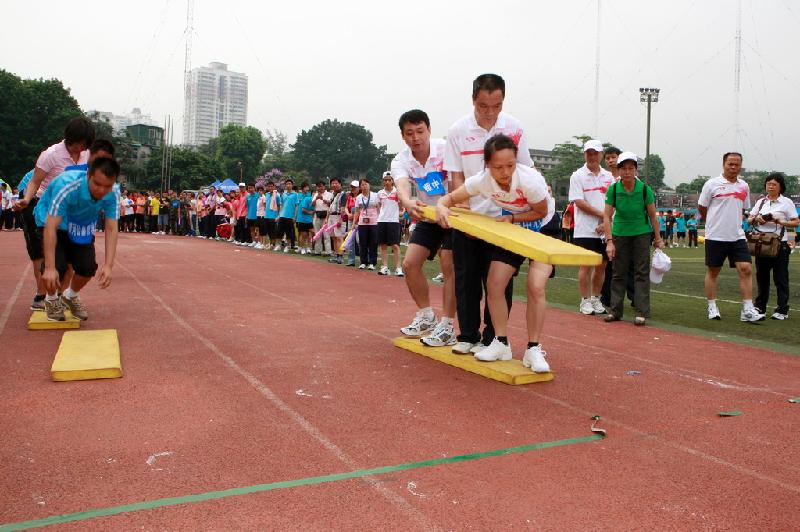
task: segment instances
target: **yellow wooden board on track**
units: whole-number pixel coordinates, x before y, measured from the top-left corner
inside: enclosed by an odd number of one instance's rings
[[[393,340],[394,345],[402,349],[410,351],[491,379],[513,385],[530,384],[530,383],[550,381],[554,379],[553,372],[538,374],[523,366],[521,360],[500,361],[492,362],[483,362],[476,360],[473,355],[459,355],[453,354],[450,347],[429,347],[422,344],[418,338],[398,337]]]
[[[42,310],[36,310],[38,311],[33,311],[28,323],[28,330],[47,330],[70,329],[76,329],[80,328],[80,319],[73,317],[69,310],[65,310],[65,321],[47,321],[46,312]]]
[[[51,376],[53,381],[64,381],[117,378],[122,376],[119,345],[117,331],[113,329],[104,330],[76,331],[65,332],[51,368]]]
[[[493,218],[463,209],[455,208],[451,210],[456,215],[448,217],[451,227],[472,236],[536,261],[557,265],[584,266],[592,266],[601,264],[603,258],[600,254],[587,250],[566,242],[508,223],[498,222]],[[423,209],[425,217],[429,220],[435,222],[435,207],[428,206]]]

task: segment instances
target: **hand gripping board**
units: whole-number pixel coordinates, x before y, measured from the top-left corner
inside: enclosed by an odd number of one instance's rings
[[[76,331],[65,332],[51,368],[52,381],[64,381],[112,378],[118,378],[122,376],[119,345],[117,331],[113,329],[104,330]]]

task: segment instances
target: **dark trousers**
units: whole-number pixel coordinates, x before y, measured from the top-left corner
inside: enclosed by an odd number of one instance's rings
[[[486,282],[489,268],[492,245],[478,239],[472,238],[457,230],[452,230],[456,301],[459,330],[458,341],[474,343],[482,342],[486,346],[494,339],[495,335],[488,304],[484,304],[484,311],[483,316],[484,328],[482,336],[480,331],[481,321],[481,302],[486,289]],[[506,288],[505,294],[509,312],[511,308],[513,289],[513,277]]]
[[[689,229],[688,232],[688,246],[692,248],[692,244],[694,244],[694,247],[698,247],[698,233],[697,229]]]
[[[629,279],[632,275],[634,281],[633,300],[636,316],[648,318],[650,314],[650,280],[649,276],[650,264],[650,257],[649,253],[652,234],[647,233],[639,236],[614,236],[616,255],[612,262],[613,268],[610,299],[611,314],[618,317],[623,317],[625,296]]]
[[[250,236],[248,231],[246,218],[242,217],[243,218],[237,218],[235,228],[235,240],[241,242],[251,242]]]
[[[762,311],[766,311],[769,298],[770,286],[770,272],[775,285],[777,294],[777,301],[776,312],[787,315],[789,311],[789,267],[790,249],[786,243],[782,243],[778,255],[774,257],[755,257],[757,293],[754,303],[756,307]]]
[[[602,304],[608,307],[611,305],[611,288],[614,266],[611,261],[607,261],[604,280],[601,290],[600,300]],[[627,297],[632,303],[634,300],[635,286],[633,268],[629,266],[626,284]],[[620,259],[615,259],[615,261]]]
[[[377,225],[358,225],[358,233],[360,257],[361,264],[376,265],[377,263],[378,234]]]
[[[566,229],[562,228],[562,240],[568,243],[572,243],[573,239],[574,231],[574,229]]]
[[[134,214],[135,226],[136,231],[140,232],[144,232],[144,214]]]
[[[293,219],[289,218],[278,218],[278,239],[285,237],[290,244],[293,249],[296,243],[296,238],[295,223]]]

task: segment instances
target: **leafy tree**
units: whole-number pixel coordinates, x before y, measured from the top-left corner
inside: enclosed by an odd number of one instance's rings
[[[238,181],[240,176],[240,163],[242,176],[246,180],[254,180],[261,169],[260,163],[267,147],[267,142],[259,130],[251,126],[244,127],[234,124],[229,124],[220,130],[220,133],[216,141],[217,147],[217,157],[222,164],[226,176]]]
[[[53,79],[24,80],[9,72],[0,69],[0,147],[0,175],[7,176],[9,181],[16,183],[23,174],[32,169],[38,156],[42,150],[63,138],[63,131],[66,124],[70,119],[83,114],[76,100],[59,80]]]
[[[704,176],[700,175],[695,178],[691,181],[687,183],[681,183],[677,185],[675,189],[676,193],[683,194],[695,194],[700,192],[704,184],[709,178],[709,176]]]
[[[665,168],[662,160],[658,154],[651,153],[649,156],[649,176],[644,176],[645,166],[642,166],[639,171],[643,180],[646,180],[647,184],[657,190],[665,187],[664,182]]]
[[[171,152],[171,174],[170,187],[174,190],[197,189],[201,186],[209,184],[218,178],[223,178],[223,168],[219,160],[212,158],[206,153],[189,147],[173,146]],[[147,189],[160,190],[161,185],[163,145],[152,151],[145,168],[146,175],[141,181],[137,181],[137,189]]]
[[[375,146],[372,133],[362,126],[354,123],[328,119],[314,126],[310,129],[301,131],[293,145],[295,166],[307,170],[313,179],[319,179],[327,176],[344,178],[350,176],[367,174],[375,184],[380,180],[380,172],[386,169],[386,146]]]
[[[285,172],[295,170],[295,161],[286,136],[283,132],[276,130],[271,130],[267,129],[265,133],[266,147],[266,152],[262,163],[262,167],[259,173],[263,175],[269,171],[275,169]]]

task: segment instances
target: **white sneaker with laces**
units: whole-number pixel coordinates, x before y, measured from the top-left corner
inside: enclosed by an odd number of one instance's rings
[[[759,312],[757,308],[752,307],[750,308],[743,308],[740,315],[740,320],[743,322],[752,322],[763,321],[765,318],[765,314]]]
[[[580,313],[586,315],[590,315],[594,314],[594,308],[591,299],[585,298],[581,300],[579,308]]]
[[[788,314],[784,314],[776,311],[772,315],[770,319],[783,321],[788,319]]]
[[[709,306],[708,309],[708,319],[711,320],[721,320],[721,315],[717,307],[713,307]]]
[[[395,271],[395,275],[399,277],[403,277],[404,275],[404,273],[401,267],[397,267]]]
[[[290,250],[291,249],[287,246],[288,247],[284,247],[283,252],[284,253],[288,253]]]
[[[536,373],[546,373],[550,371],[550,367],[545,358],[546,353],[540,345],[526,349],[523,359],[523,366],[531,368]]]
[[[462,341],[456,343],[453,347],[451,351],[455,354],[465,355],[472,354],[471,350],[475,344],[468,342]]]
[[[359,265],[358,269],[366,269],[366,264],[363,263]]]
[[[431,279],[433,282],[442,283],[444,282],[444,277],[443,273],[440,273]]]
[[[409,337],[419,337],[435,328],[437,321],[435,315],[426,316],[418,311],[411,324],[400,329],[402,334]]]
[[[480,342],[475,344],[470,348],[469,352],[473,354],[475,354],[486,348],[486,346],[482,343]]]
[[[261,243],[257,243],[252,247],[255,249],[259,250],[263,250],[264,248],[264,247]]]
[[[510,345],[503,344],[495,337],[492,342],[485,348],[474,355],[477,360],[484,361],[511,360],[512,358],[512,353]]]
[[[384,266],[378,271],[378,275],[387,276],[385,275],[390,275],[390,271],[389,271],[388,267]]]
[[[450,346],[456,344],[456,337],[452,323],[444,324],[440,321],[435,327],[430,335],[420,338],[420,341],[425,345],[431,347],[437,347]]]
[[[594,296],[590,299],[594,314],[605,314],[606,310],[599,298],[600,297]]]
[[[371,264],[367,266],[368,271],[369,270],[373,270],[373,272],[376,268],[374,264]]]

